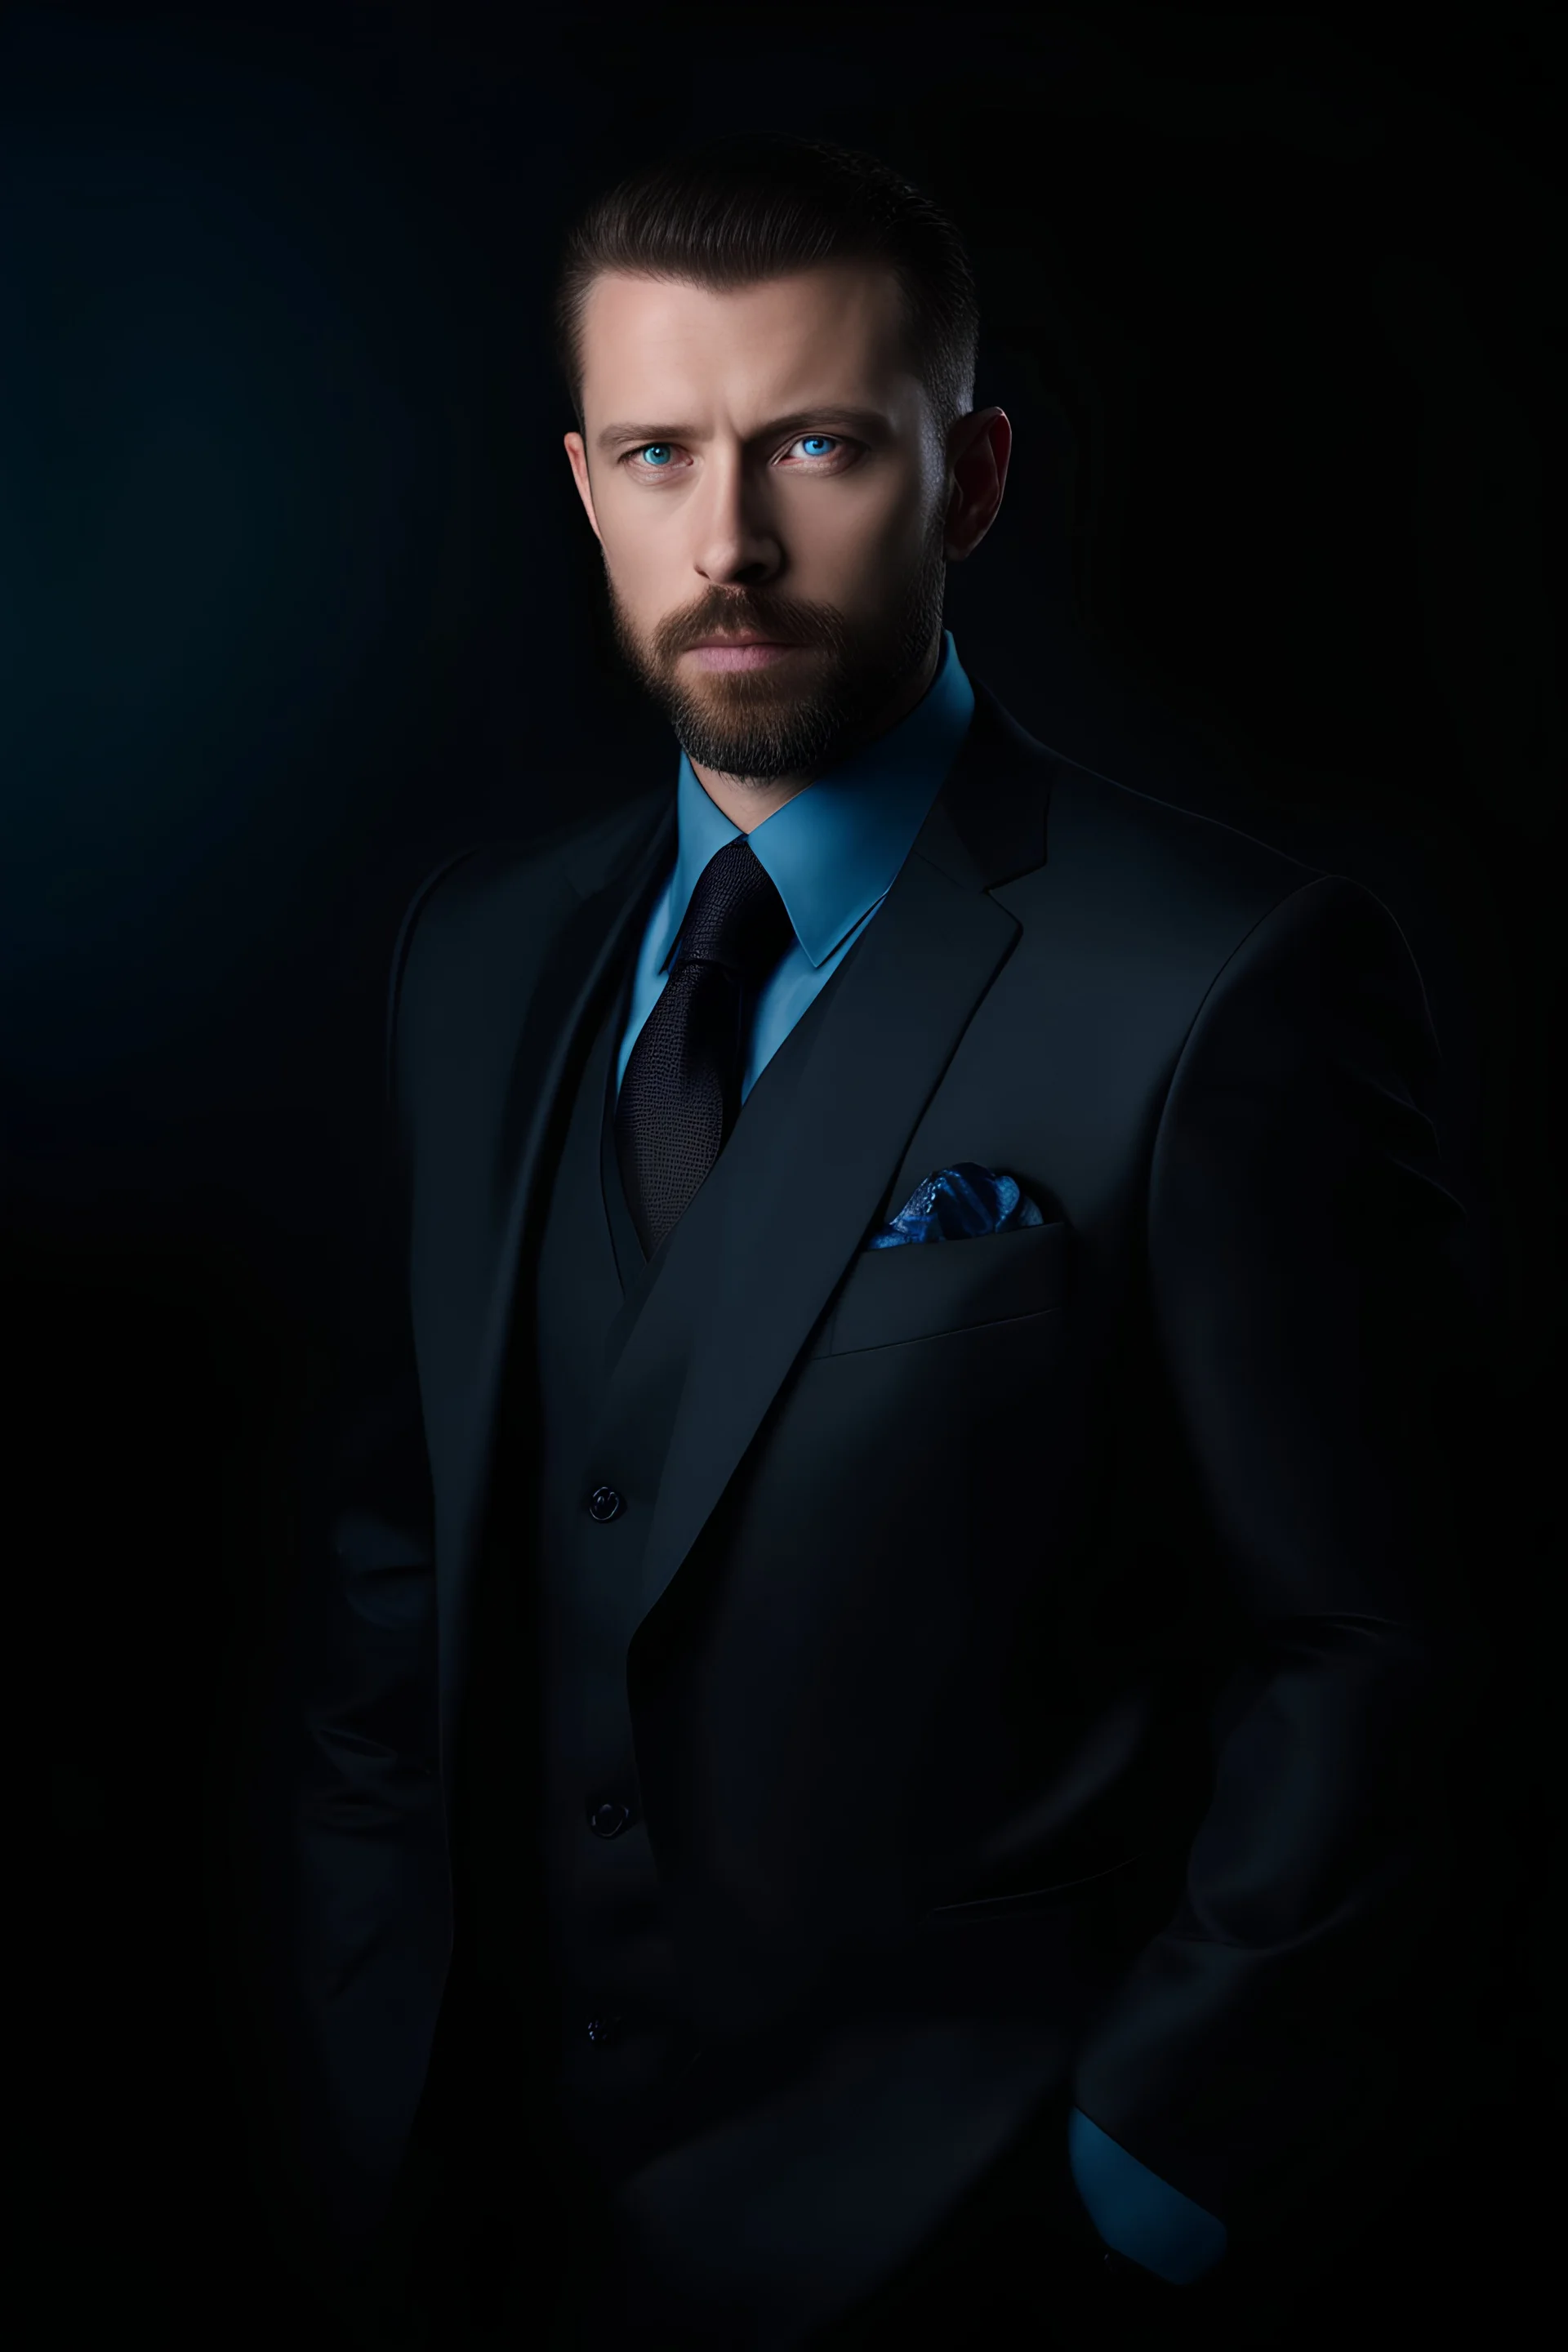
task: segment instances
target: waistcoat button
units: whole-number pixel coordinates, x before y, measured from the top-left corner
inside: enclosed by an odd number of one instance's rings
[[[600,1485],[595,1488],[589,1497],[588,1506],[590,1514],[596,1522],[607,1522],[619,1516],[626,1507],[623,1499],[616,1490],[607,1485]]]
[[[591,1808],[588,1814],[589,1827],[600,1837],[612,1838],[617,1835],[630,1823],[632,1818],[631,1808],[622,1801],[605,1801]]]

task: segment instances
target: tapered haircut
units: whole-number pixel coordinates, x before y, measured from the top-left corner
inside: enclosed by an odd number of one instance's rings
[[[567,234],[556,280],[552,321],[556,360],[580,431],[584,429],[583,321],[587,295],[597,276],[612,271],[729,290],[836,262],[882,264],[900,286],[908,362],[925,387],[939,432],[973,409],[979,320],[975,278],[959,231],[939,206],[879,159],[824,142],[761,131],[726,136],[665,157],[625,178],[594,199]]]

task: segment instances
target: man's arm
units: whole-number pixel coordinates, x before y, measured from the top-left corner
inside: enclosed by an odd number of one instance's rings
[[[374,1389],[362,1387],[332,1432],[310,1517],[294,1799],[292,1917],[294,1986],[317,2198],[338,2215],[327,2227],[348,2243],[375,2223],[377,2201],[391,2189],[422,2086],[450,1946],[450,1892],[443,1803],[437,1765],[437,1667],[434,1551],[424,1437],[416,1394],[394,1337],[382,1355]]]
[[[1213,1797],[1192,1846],[1176,1914],[1140,1956],[1079,2054],[1072,2087],[1083,2118],[1203,2212],[1253,2241],[1290,2224],[1375,2126],[1391,2093],[1383,2028],[1442,1912],[1442,1761],[1467,1701],[1468,1619],[1442,1429],[1442,1364],[1457,1364],[1461,1302],[1443,1244],[1461,1210],[1443,1182],[1424,1096],[1436,1055],[1419,979],[1397,925],[1359,885],[1321,877],[1279,905],[1232,956],[1199,1011],[1174,1073],[1152,1156],[1147,1265],[1155,1333],[1174,1412],[1196,1474],[1223,1591],[1243,1650],[1212,1720]]]
[[[394,952],[386,1018],[384,1130],[357,1227],[347,1238],[332,1327],[336,1348],[331,1398],[311,1435],[303,1503],[303,1597],[296,1646],[296,1761],[291,1784],[290,2002],[300,2072],[296,2098],[311,2192],[334,2258],[353,2259],[382,2218],[421,2093],[452,1939],[450,1874],[438,1760],[434,1503],[410,1315],[405,1125],[395,1099],[397,1004],[414,926],[452,858],[430,876],[407,909]]]

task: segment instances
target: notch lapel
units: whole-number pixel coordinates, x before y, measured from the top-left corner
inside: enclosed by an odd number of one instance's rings
[[[655,1608],[693,1546],[832,1293],[857,1255],[914,1129],[970,1020],[1015,945],[1021,927],[988,891],[1044,862],[1050,761],[977,686],[975,720],[887,898],[850,955],[757,1081],[772,1094],[764,1119],[740,1118],[714,1171],[647,1268],[650,1286],[637,1318],[617,1333],[604,1427],[613,1432],[617,1411],[673,1372],[679,1386],[627,1634]]]
[[[710,1179],[643,1272],[613,1333],[605,1372],[609,1405],[635,1391],[661,1356],[673,1357],[680,1388],[626,1636],[653,1608],[689,1552],[814,1324],[852,1258],[953,1048],[1018,936],[1018,922],[986,893],[1042,863],[1052,761],[977,681],[975,716],[956,760],[883,904],[846,961],[762,1075],[780,1118],[738,1123]],[[441,1760],[446,1777],[467,1677],[468,1631],[503,1383],[517,1320],[519,1276],[541,1212],[548,1150],[563,1094],[604,990],[634,941],[675,847],[676,803],[663,794],[565,859],[576,897],[516,1018],[518,1038],[497,1128],[498,1230],[469,1394],[469,1436],[454,1479],[438,1588]],[[771,1151],[763,1129],[790,1137],[786,1151]]]

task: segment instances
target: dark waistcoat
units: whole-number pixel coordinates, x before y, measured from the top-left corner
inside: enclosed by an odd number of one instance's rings
[[[605,1353],[616,1318],[646,1265],[621,1188],[614,1136],[614,1058],[627,999],[623,986],[599,1026],[577,1090],[551,1191],[538,1262],[535,1327],[538,1463],[532,1515],[542,1783],[540,1790],[544,1937],[550,1952],[554,2091],[571,2134],[611,2159],[633,2113],[667,2083],[684,2053],[673,1988],[673,1958],[637,1785],[626,1683],[629,1569],[647,1514],[636,1512],[591,1456]]]
[[[487,2029],[480,2045],[499,2070],[491,2096],[523,2099],[552,2132],[562,2129],[596,2170],[611,2179],[668,2142],[676,2128],[673,2098],[701,2038],[701,2022],[685,2004],[642,1807],[626,1690],[626,1650],[643,1611],[637,1558],[651,1517],[637,1465],[660,1462],[679,1394],[678,1381],[618,1398],[612,1431],[604,1418],[611,1371],[661,1270],[646,1260],[622,1192],[615,1139],[614,1064],[631,995],[628,966],[595,1024],[560,1134],[530,1292],[517,1320],[520,1365],[510,1382],[508,1477],[500,1482],[479,1610],[456,1853],[457,1968],[477,1974],[522,2058],[522,2079],[500,2072],[500,2045]],[[773,1059],[803,1048],[828,982]],[[768,1118],[772,1090],[759,1082],[743,1110],[752,1125]],[[707,1182],[724,1183],[722,1156]]]

